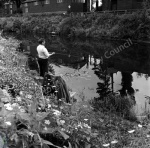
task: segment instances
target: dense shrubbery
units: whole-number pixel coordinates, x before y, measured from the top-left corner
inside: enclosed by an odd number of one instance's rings
[[[148,11],[143,10],[139,12],[135,12],[131,14],[127,14],[119,15],[106,13],[104,14],[89,14],[85,16],[74,16],[70,17],[67,15],[61,14],[63,15],[53,14],[39,14],[29,15],[21,17],[17,17],[1,18],[0,21],[0,27],[4,29],[6,31],[14,31],[20,33],[28,33],[26,32],[33,33],[49,33],[53,31],[59,33],[59,32],[63,35],[70,37],[68,38],[75,37],[92,37],[99,38],[103,37],[110,38],[115,38],[124,39],[128,38],[135,39],[149,39],[150,25],[150,20]]]
[[[88,15],[87,17],[73,17],[68,19],[68,18],[63,21],[61,25],[61,33],[63,34],[67,34],[68,32],[66,32],[67,30],[71,31],[69,33],[72,35],[76,36],[77,37],[93,37],[100,38],[98,37],[115,38],[124,39],[128,38],[135,39],[149,39],[150,25],[150,19],[148,15],[145,11],[141,11],[143,12],[137,12],[130,14],[116,15],[107,13],[105,14]]]
[[[58,25],[61,21],[63,17],[59,15],[55,16],[48,17],[48,16],[43,17],[42,15],[39,15],[38,19],[37,17],[30,16],[18,17],[1,18],[0,28],[3,29],[5,30],[3,31],[14,31],[18,33],[45,33],[47,34],[53,32],[51,31],[59,32],[59,30]]]

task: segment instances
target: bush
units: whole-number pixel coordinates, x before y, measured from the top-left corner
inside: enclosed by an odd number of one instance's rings
[[[140,39],[149,39],[150,27],[150,20],[148,11],[144,9],[143,11],[138,11],[131,14],[128,14],[118,15],[106,13],[102,14],[94,14],[92,13],[85,16],[72,16],[70,17],[66,15],[62,14],[36,14],[28,15],[21,17],[17,17],[1,18],[0,27],[5,29],[3,30],[8,31],[12,30],[16,31],[20,30],[20,26],[21,28],[23,33],[29,32],[32,33],[39,33],[48,34],[54,31],[54,32],[59,33],[64,36],[68,36],[69,38],[74,37],[89,37],[100,38],[104,37],[109,38],[114,38],[125,39],[129,38],[137,40]]]
[[[28,32],[37,33],[41,33],[48,34],[52,32],[50,31],[56,31],[56,33],[59,32],[58,24],[61,22],[62,18],[62,16],[58,15],[49,17],[45,16],[47,17],[42,17],[42,14],[41,16],[37,18],[30,15],[26,15],[28,16],[20,17],[12,17],[5,19],[2,18],[1,21],[1,25],[0,23],[1,28],[4,28],[4,30],[9,32],[10,31],[17,31],[21,29],[22,32],[24,33]]]

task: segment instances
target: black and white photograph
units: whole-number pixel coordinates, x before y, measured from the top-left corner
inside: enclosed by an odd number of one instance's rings
[[[0,148],[150,148],[150,0],[0,0]]]

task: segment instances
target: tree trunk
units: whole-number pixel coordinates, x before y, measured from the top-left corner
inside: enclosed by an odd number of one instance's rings
[[[98,11],[98,2],[100,1],[96,0],[96,11]]]
[[[15,0],[17,9],[19,9],[21,5],[21,0]]]

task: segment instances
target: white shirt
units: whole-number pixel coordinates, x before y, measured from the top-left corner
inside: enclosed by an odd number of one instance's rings
[[[52,54],[49,54],[49,53],[45,47],[45,46],[40,44],[40,46],[39,44],[37,48],[38,56],[38,57],[42,59],[46,59]]]

